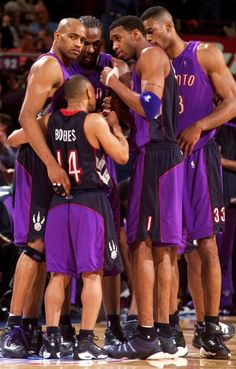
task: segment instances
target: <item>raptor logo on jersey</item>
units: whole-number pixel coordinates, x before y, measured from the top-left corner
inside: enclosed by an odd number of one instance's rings
[[[112,240],[110,241],[109,242],[109,248],[111,256],[111,257],[113,260],[117,258],[118,252],[118,247],[116,243]]]
[[[36,217],[36,214],[33,214],[32,221],[33,219],[34,227],[35,231],[41,231],[42,228],[42,224],[43,225],[45,221],[45,218],[44,215],[41,219],[41,215],[39,210]]]

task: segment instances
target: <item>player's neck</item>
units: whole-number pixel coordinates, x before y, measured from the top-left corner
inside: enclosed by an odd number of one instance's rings
[[[80,103],[76,102],[70,102],[72,103],[68,103],[68,105],[66,109],[64,110],[71,111],[83,111],[88,112],[88,109],[87,104]]]
[[[137,42],[136,53],[136,60],[138,59],[143,49],[144,49],[151,46],[149,42],[144,38],[145,39],[142,39],[138,44]]]
[[[52,46],[51,50],[49,51],[53,52],[62,63],[66,65],[64,66],[69,66],[71,62],[70,58],[69,60],[65,55],[62,55],[56,47]]]
[[[168,56],[171,60],[173,60],[177,57],[183,52],[186,47],[188,43],[183,40],[176,34],[173,38],[166,50],[166,52]]]

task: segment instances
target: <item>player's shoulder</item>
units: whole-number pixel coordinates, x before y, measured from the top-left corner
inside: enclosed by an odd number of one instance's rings
[[[43,72],[48,70],[52,70],[52,71],[56,69],[56,70],[61,68],[60,65],[60,64],[56,58],[50,55],[46,54],[44,54],[38,58],[32,66],[31,70],[33,71],[37,71],[39,70]]]
[[[218,47],[217,47],[215,43],[211,42],[199,42],[198,46],[197,47],[197,52],[199,53],[210,54],[208,55],[217,54],[222,54],[222,53]]]
[[[98,113],[88,113],[86,117],[86,121],[91,125],[104,124],[104,121],[106,125],[106,121],[102,115]]]
[[[214,69],[217,65],[225,63],[223,54],[219,48],[217,47],[215,43],[212,43],[200,42],[197,48],[197,55],[200,65],[202,65],[207,71],[210,67],[210,69]]]
[[[167,56],[166,52],[160,47],[156,45],[154,46],[149,46],[143,49],[140,55],[140,57],[144,57],[147,58],[155,56],[159,56],[166,58]]]

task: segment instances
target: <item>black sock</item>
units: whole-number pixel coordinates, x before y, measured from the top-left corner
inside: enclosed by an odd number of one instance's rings
[[[78,337],[78,339],[88,338],[86,337],[93,335],[93,330],[88,330],[80,329]]]
[[[60,330],[58,326],[48,326],[46,329],[46,333],[49,335],[54,334],[59,334]]]
[[[207,326],[207,323],[212,323],[218,325],[219,325],[219,316],[205,316],[205,322]]]
[[[169,320],[171,327],[179,326],[179,317],[178,312],[177,310],[174,314],[170,314],[169,316]]]
[[[111,314],[107,315],[107,327],[111,329],[112,330],[116,330],[114,329],[120,328],[120,315],[114,314]]]
[[[151,341],[155,339],[156,339],[157,335],[157,333],[154,327],[145,327],[138,325],[138,330],[140,333],[141,338],[147,341]]]
[[[22,321],[23,328],[28,330],[32,330],[37,328],[38,324],[38,318],[23,318]]]
[[[11,315],[13,316],[9,316],[7,322],[7,326],[11,327],[14,326],[22,326],[22,318],[23,317],[19,316]]]
[[[126,321],[137,320],[138,320],[138,315],[128,315],[126,319]]]
[[[62,315],[61,317],[60,315],[60,320],[59,325],[62,326],[60,325],[70,326],[70,327],[72,326],[71,322],[71,318],[70,315]]]
[[[170,324],[168,323],[162,323],[156,322],[155,321],[154,326],[157,330],[157,332],[160,336],[168,338],[172,336],[172,329]]]
[[[204,328],[204,321],[197,321],[197,324],[202,328]]]

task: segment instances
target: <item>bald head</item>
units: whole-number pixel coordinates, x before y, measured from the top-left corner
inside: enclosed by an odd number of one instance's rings
[[[163,22],[167,21],[171,21],[173,24],[173,18],[169,11],[166,8],[158,6],[153,6],[155,7],[151,7],[144,11],[140,17],[140,18],[143,22],[148,19],[150,18],[154,18],[159,20],[163,20]]]
[[[71,30],[79,26],[80,27],[84,27],[84,26],[81,21],[75,18],[63,18],[58,25],[56,32],[61,32],[59,33],[67,32],[71,32]]]
[[[79,75],[75,75],[65,81],[64,88],[65,95],[67,100],[79,98],[83,98],[83,95],[85,95],[88,89],[93,89],[93,88],[90,82],[86,77]]]

